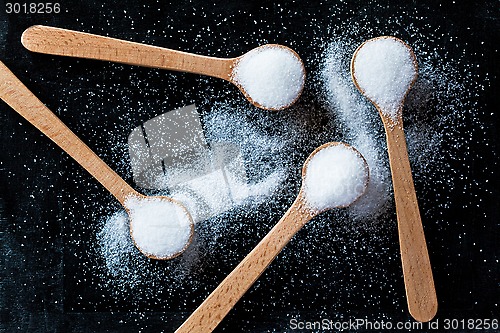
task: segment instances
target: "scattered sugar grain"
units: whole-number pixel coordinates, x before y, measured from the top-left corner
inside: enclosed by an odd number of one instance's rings
[[[396,120],[398,116],[399,109],[412,83],[416,78],[417,72],[411,50],[401,41],[393,37],[385,37],[368,40],[360,47],[357,52],[353,62],[353,74],[358,85],[369,99],[378,105],[385,114]]]
[[[199,176],[170,188],[169,196],[182,203],[188,210],[192,217],[195,224],[212,218],[229,211],[240,207],[249,203],[257,204],[262,200],[270,196],[279,188],[285,177],[286,172],[283,168],[279,168],[270,174],[256,180],[249,182],[242,166],[234,167],[241,161],[237,160],[229,164],[205,174],[201,171]],[[175,170],[171,169],[172,173],[175,174]]]
[[[253,50],[244,55],[239,61],[233,71],[233,78],[237,84],[241,86],[252,100],[265,108],[278,110],[284,108],[292,104],[300,95],[304,85],[305,79],[305,74],[303,64],[296,54],[286,48],[275,46],[264,46]]]
[[[130,222],[131,234],[137,246],[143,253],[160,258],[166,258],[174,256],[183,251],[190,242],[192,231],[192,224],[190,216],[180,205],[168,200],[154,197],[144,198],[131,197],[126,200],[125,205],[130,214]]]
[[[390,172],[385,147],[385,138],[379,115],[373,110],[373,106],[359,92],[353,84],[349,69],[349,62],[357,45],[355,41],[336,38],[328,46],[322,57],[321,73],[319,78],[322,82],[322,87],[326,102],[325,106],[336,120],[337,126],[342,132],[343,136],[341,141],[347,142],[361,153],[369,166],[370,178],[365,194],[349,207],[349,214],[355,221],[376,221],[380,216],[385,214],[392,203]]]
[[[311,207],[320,211],[337,207],[344,207],[349,205],[364,193],[369,176],[365,161],[358,152],[346,145],[341,144],[326,147],[315,154],[308,163],[304,182],[305,198],[307,202]]]
[[[97,236],[100,246],[99,250],[102,256],[105,260],[105,264],[108,272],[114,276],[118,275],[123,271],[124,267],[123,263],[126,256],[135,251],[132,240],[130,238],[130,232],[127,212],[120,210],[108,217],[102,227]]]

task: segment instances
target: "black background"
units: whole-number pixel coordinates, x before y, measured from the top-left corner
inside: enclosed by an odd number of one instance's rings
[[[406,26],[440,37],[433,41],[434,45],[462,63],[473,63],[474,77],[489,78],[485,90],[472,94],[478,113],[462,137],[469,142],[470,153],[454,163],[467,177],[456,180],[456,186],[465,190],[453,194],[449,209],[440,216],[447,226],[431,222],[436,214],[432,205],[448,188],[427,189],[428,182],[416,180],[417,193],[431,192],[421,207],[439,302],[438,320],[498,318],[498,179],[491,174],[497,170],[498,102],[498,62],[499,2],[374,1],[318,2],[284,1],[279,4],[255,1],[231,1],[209,2],[195,0],[187,2],[62,1],[60,14],[5,14],[5,4],[0,4],[0,59],[52,110],[105,161],[132,185],[133,181],[127,158],[126,139],[132,128],[157,115],[180,106],[196,103],[202,115],[215,102],[231,99],[242,100],[240,93],[226,82],[192,75],[94,61],[33,54],[21,47],[20,37],[25,28],[35,24],[45,24],[213,56],[234,57],[267,42],[289,45],[300,54],[309,73],[317,71],[315,59],[324,49],[324,41],[342,32],[342,22],[359,18],[359,28],[344,33],[360,41],[380,35],[395,34],[411,44],[419,41]],[[6,332],[63,332],[174,331],[270,228],[290,203],[298,186],[296,177],[277,204],[262,205],[252,217],[268,221],[258,226],[248,223],[243,215],[219,241],[224,245],[203,257],[204,262],[193,278],[197,283],[182,282],[182,288],[168,288],[157,294],[150,290],[141,295],[115,294],[107,290],[101,277],[94,275],[102,264],[91,249],[98,229],[96,219],[119,207],[115,199],[49,140],[2,102],[0,116],[1,125],[0,208],[2,246],[1,329]],[[289,331],[291,317],[304,320],[366,318],[370,320],[412,321],[407,311],[398,252],[396,227],[393,223],[379,231],[357,229],[355,234],[346,226],[306,226],[230,313],[217,330],[235,332]],[[321,102],[315,94],[315,85],[309,82],[298,105],[320,110],[305,120],[323,126]],[[299,166],[311,150],[324,140],[311,132],[311,140],[293,156]],[[270,130],[278,128],[283,114],[264,112]],[[150,262],[154,273],[167,268],[169,264]],[[297,243],[313,242],[306,253]],[[292,109],[287,116],[299,116],[299,109]],[[252,118],[251,112],[263,112],[254,109],[242,116]],[[145,283],[143,288],[155,288]]]

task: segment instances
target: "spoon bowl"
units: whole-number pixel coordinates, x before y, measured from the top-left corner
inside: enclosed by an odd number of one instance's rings
[[[305,82],[305,70],[304,65],[299,55],[289,47],[278,44],[266,44],[253,49],[241,56],[233,59],[232,71],[229,77],[229,81],[238,87],[247,99],[254,105],[260,108],[268,110],[279,110],[287,108],[294,104],[299,98],[303,90]]]
[[[28,28],[23,33],[21,39],[22,44],[30,51],[47,54],[108,61],[146,67],[163,69],[205,75],[223,79],[236,85],[246,98],[254,105],[260,108],[270,110],[280,110],[290,106],[298,99],[303,89],[305,78],[304,64],[296,52],[285,46],[274,44],[263,45],[239,57],[233,58],[219,58],[200,55],[128,41],[92,34],[41,25],[37,25]],[[297,76],[294,81],[297,85],[294,96],[290,97],[287,101],[273,105],[267,105],[249,93],[248,88],[238,82],[235,72],[240,64],[252,54],[256,54],[267,49],[277,49],[285,52],[300,65]],[[279,82],[275,82],[277,86],[283,89],[290,89]],[[270,75],[265,70],[261,75]],[[289,90],[280,93],[287,94]]]
[[[128,196],[124,204],[125,209],[129,217],[131,239],[140,252],[151,259],[162,260],[172,259],[182,254],[191,244],[194,233],[194,222],[187,208],[180,202],[172,198],[165,196],[146,196],[141,194],[138,196]]]
[[[369,181],[369,168],[366,160],[362,154],[355,148],[347,144],[340,142],[328,142],[316,148],[305,161],[302,171],[302,185],[299,196],[316,215],[329,210],[337,208],[345,208],[356,202],[366,191]],[[331,187],[332,183],[345,184],[350,184],[349,186],[345,186],[341,189]],[[321,156],[322,160],[319,160],[320,155],[330,154],[330,156]],[[358,171],[353,174],[352,171]],[[335,168],[337,164],[339,167]]]
[[[397,38],[389,36],[384,36],[368,40],[359,46],[353,56],[351,63],[351,74],[355,85],[361,93],[369,99],[377,109],[382,119],[386,134],[387,146],[393,185],[396,208],[402,265],[409,312],[417,320],[423,322],[430,321],[435,315],[437,311],[437,299],[431,267],[410,165],[403,126],[402,111],[404,101],[409,91],[417,78],[418,67],[415,55],[409,45]]]
[[[0,60],[0,98],[19,114],[66,152],[104,186],[125,208],[130,217],[131,235],[135,245],[143,254],[153,259],[165,260],[173,258],[181,254],[191,242],[194,231],[194,223],[187,209],[179,202],[167,197],[148,197],[136,191],[117,174],[84,143],[19,80]],[[129,204],[135,200],[144,201],[155,200],[183,212],[184,220],[174,225],[170,219],[166,218],[153,225],[151,230],[156,230],[158,235],[169,236],[176,226],[183,229],[180,234],[184,238],[179,238],[174,251],[164,251],[159,254],[144,250],[150,246],[142,241],[147,238],[136,239],[137,231],[145,227],[138,221],[145,221],[140,215],[134,214],[134,207]]]
[[[355,86],[377,109],[384,122],[391,123],[402,123],[402,112],[404,101],[411,88],[417,80],[418,74],[418,63],[415,54],[409,45],[400,39],[390,36],[381,36],[366,41],[359,46],[354,53],[351,62],[351,75]],[[395,57],[393,53],[404,50],[399,57]],[[390,61],[384,61],[388,57],[392,57]],[[378,44],[384,44],[381,48]],[[376,56],[370,56],[372,52]]]
[[[366,189],[369,178],[368,166],[365,160],[357,150],[345,144],[336,142],[331,142],[318,147],[307,159],[302,169],[302,186],[293,204],[275,226],[205,300],[176,331],[176,333],[207,333],[213,331],[239,300],[254,283],[279,253],[299,230],[309,221],[321,212],[338,207],[346,207],[359,199]],[[324,185],[313,182],[312,186],[308,186],[308,174],[313,170],[328,171],[328,163],[330,159],[321,158],[320,168],[310,168],[312,164],[318,161],[319,156],[326,152],[336,154],[340,151],[345,152],[358,163],[353,165],[360,169],[354,174],[345,173],[338,179],[346,182],[342,185],[353,184],[353,177],[357,177],[356,186],[347,186],[354,191],[360,191],[351,196],[349,201],[338,205],[334,202],[330,205],[323,205],[323,207],[316,207],[308,198],[308,191],[315,190],[325,190]],[[335,189],[335,194],[339,193]]]

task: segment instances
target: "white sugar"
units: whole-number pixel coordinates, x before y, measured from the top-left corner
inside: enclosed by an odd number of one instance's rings
[[[354,77],[358,85],[369,99],[378,105],[383,113],[389,116],[396,121],[400,107],[412,83],[416,78],[417,72],[411,52],[407,46],[400,40],[392,37],[382,37],[384,38],[373,39],[366,42],[359,48],[352,64]]]
[[[142,198],[132,197],[127,199],[125,205],[129,212],[130,216],[130,222],[131,234],[137,247],[145,254],[159,258],[168,258],[174,256],[183,251],[190,241],[192,230],[191,218],[181,206],[168,200],[155,197],[147,198]]]
[[[100,251],[105,261],[106,267],[110,273],[114,275],[119,274],[122,268],[121,264],[126,260],[123,257],[135,251],[132,241],[130,239],[130,233],[128,216],[122,209],[107,218],[102,228],[97,236],[100,244]]]
[[[242,87],[253,101],[265,108],[277,110],[291,105],[299,96],[303,88],[305,79],[305,74],[302,62],[298,56],[287,48],[269,45],[258,48],[251,51],[244,55],[239,61],[233,71],[233,80]]]
[[[379,117],[372,107],[353,85],[349,69],[349,62],[357,45],[353,41],[337,38],[330,43],[324,57],[321,76],[328,107],[332,115],[338,122],[338,127],[343,133],[342,141],[347,142],[358,150],[364,157],[369,167],[370,173],[370,180],[366,191],[362,197],[349,207],[349,213],[352,218],[358,221],[376,221],[381,215],[385,214],[392,203],[390,172],[385,147],[385,138]]]
[[[183,203],[190,213],[193,219],[195,224],[233,209],[249,203],[256,204],[260,201],[268,197],[279,188],[279,186],[284,180],[284,170],[277,170],[262,180],[253,184],[249,184],[244,180],[239,179],[234,173],[228,172],[224,174],[220,169],[208,175],[191,180],[191,181],[173,189],[171,197]]]
[[[329,146],[317,152],[310,160],[307,166],[304,182],[304,193],[306,201],[311,208],[321,211],[337,207],[344,207],[349,205],[355,201],[358,197],[364,193],[367,183],[369,175],[366,163],[359,153],[353,149],[340,143],[339,145]]]

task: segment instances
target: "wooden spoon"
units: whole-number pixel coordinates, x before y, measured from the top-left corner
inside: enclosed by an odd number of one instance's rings
[[[305,75],[304,65],[298,54],[288,47],[276,44],[263,45],[249,52],[266,47],[276,47],[286,50],[300,61],[302,69],[302,85],[296,97],[289,103],[275,107],[271,106],[264,106],[255,101],[247,92],[243,86],[237,82],[233,73],[239,62],[244,56],[225,59],[192,54],[185,52],[107,37],[64,29],[39,25],[35,25],[25,30],[21,39],[23,45],[30,51],[48,54],[109,61],[126,64],[200,74],[223,79],[235,84],[250,102],[260,108],[271,110],[278,110],[286,108],[295,103],[299,97],[304,85]]]
[[[402,264],[409,312],[417,320],[423,322],[430,321],[435,315],[437,311],[437,299],[429,257],[424,234],[408,156],[405,135],[403,129],[402,111],[404,100],[409,90],[416,80],[418,70],[416,58],[410,46],[395,37],[385,36],[369,40],[360,45],[354,54],[351,63],[351,73],[354,83],[363,95],[371,94],[360,82],[356,72],[356,60],[359,53],[368,43],[375,43],[382,40],[393,40],[405,47],[414,67],[414,75],[407,83],[408,88],[402,97],[395,114],[386,107],[381,106],[377,99],[368,97],[378,110],[383,122],[386,134],[388,153],[392,176],[397,216]],[[388,59],[389,62],[395,59]]]
[[[133,230],[134,220],[130,220],[132,239],[139,250],[147,256],[153,259],[171,259],[181,254],[191,242],[194,230],[194,224],[189,213],[183,205],[173,199],[164,196],[148,197],[136,191],[117,174],[84,143],[53,113],[0,61],[0,98],[4,101],[18,113],[66,152],[104,186],[126,209],[131,217],[127,202],[131,199],[161,200],[171,205],[175,205],[182,209],[189,221],[189,236],[184,247],[175,253],[167,256],[159,256],[142,250],[142,244],[137,244],[133,236]]]
[[[191,315],[176,331],[176,333],[202,333],[212,332],[245,293],[254,283],[262,273],[291,239],[307,222],[320,213],[336,207],[327,207],[320,210],[307,201],[305,181],[308,166],[312,158],[319,152],[330,147],[341,145],[353,150],[363,164],[363,171],[361,178],[363,188],[349,189],[357,192],[350,202],[346,201],[340,207],[348,206],[359,198],[364,192],[368,183],[369,176],[368,167],[365,160],[358,151],[348,145],[336,142],[330,142],[319,147],[310,155],[304,164],[302,171],[303,184],[295,201],[285,214],[273,228],[223,281],[219,285]]]

